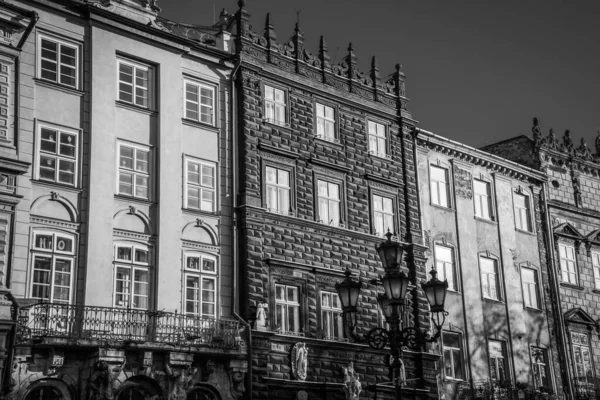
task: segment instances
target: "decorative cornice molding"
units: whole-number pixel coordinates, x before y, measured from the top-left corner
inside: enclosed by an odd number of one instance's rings
[[[377,176],[372,174],[367,173],[363,176],[368,182],[369,186],[395,192],[399,189],[403,187],[403,184],[399,182],[395,182],[385,178]]]
[[[71,222],[58,220],[50,218],[31,215],[30,218],[30,223],[34,224],[38,224],[51,226],[56,227],[69,229],[78,231],[81,224]]]
[[[260,150],[270,153],[272,153],[284,156],[290,158],[296,159],[300,157],[300,154],[287,150],[269,145],[259,141],[258,148]]]
[[[120,229],[113,229],[113,235],[116,237],[139,240],[147,242],[152,242],[156,240],[156,238],[151,235],[128,231]]]
[[[182,240],[182,247],[190,249],[205,251],[215,253],[220,253],[220,247],[218,246],[201,243],[186,240]]]
[[[326,275],[338,277],[342,279],[345,278],[344,271],[316,266],[309,265],[275,258],[267,258],[263,260],[269,267],[281,267],[295,269],[300,269],[312,273],[316,275]]]
[[[318,158],[318,156],[311,155],[309,162],[312,164],[321,166],[327,168],[331,169],[338,170],[344,173],[349,173],[352,169],[344,163],[340,161],[336,163],[335,163],[325,160]]]

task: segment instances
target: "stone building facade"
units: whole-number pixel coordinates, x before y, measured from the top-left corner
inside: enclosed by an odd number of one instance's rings
[[[422,130],[417,129],[416,139],[421,216],[428,255],[428,267],[435,267],[441,279],[447,279],[450,284],[445,306],[449,314],[440,342],[443,364],[441,373],[447,398],[461,398],[472,390],[489,391],[502,398],[509,395],[503,391],[522,388],[528,396],[562,393],[562,377],[558,371],[561,363],[553,333],[554,324],[552,299],[545,290],[551,283],[546,267],[548,260],[544,238],[544,201],[545,175],[536,170]]]
[[[549,253],[548,268],[549,276],[554,277],[549,286],[551,299],[556,305],[557,326],[555,332],[557,339],[557,349],[560,353],[562,361],[561,375],[566,396],[570,398],[582,398],[599,394],[597,378],[600,372],[600,353],[599,326],[600,310],[597,305],[600,300],[600,184],[600,134],[595,144],[595,149],[590,149],[584,139],[575,144],[568,130],[561,139],[557,138],[551,128],[546,136],[535,118],[531,137],[523,135],[487,146],[486,150],[539,170],[547,175],[547,188],[544,193],[547,200],[547,211],[544,215],[547,232],[547,246]]]
[[[252,30],[245,2],[239,1],[240,8],[230,20],[228,28],[235,36],[235,47],[239,60],[235,88],[238,140],[236,144],[237,202],[241,304],[249,308],[245,316],[255,319],[252,340],[251,390],[253,398],[294,399],[341,399],[345,398],[344,383],[358,375],[362,386],[361,398],[372,398],[376,389],[380,398],[394,397],[391,385],[370,386],[390,381],[388,351],[375,351],[363,344],[354,343],[345,336],[335,284],[342,281],[346,268],[365,285],[359,301],[358,333],[363,334],[371,328],[382,326],[382,319],[376,302],[377,286],[366,283],[384,273],[375,249],[388,230],[407,246],[405,266],[413,277],[409,293],[415,311],[408,318],[416,327],[429,328],[428,306],[418,283],[427,280],[419,214],[413,141],[410,134],[416,123],[406,108],[405,77],[398,67],[389,79],[382,78],[375,58],[368,73],[359,72],[352,44],[340,64],[332,64],[323,37],[316,54],[310,53],[298,24],[288,42],[278,42],[276,31],[268,16],[260,34]],[[424,376],[424,381],[412,381],[404,390],[406,395],[418,398],[437,397],[436,371],[439,366],[439,354],[405,351],[404,366],[407,378]]]
[[[7,285],[18,304],[18,328],[13,330],[10,379],[4,390],[8,399],[235,399],[243,397],[247,360],[245,323],[235,316],[235,273],[233,262],[231,172],[230,80],[233,64],[227,61],[230,51],[226,33],[200,31],[160,18],[156,1],[120,0],[96,1],[31,1],[2,1],[0,26],[4,31],[0,52],[0,164],[2,180],[0,202],[8,202],[0,219],[11,221],[11,210],[15,208],[11,251],[1,253]]]

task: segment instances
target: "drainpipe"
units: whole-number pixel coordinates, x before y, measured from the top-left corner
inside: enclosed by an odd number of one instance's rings
[[[550,222],[550,216],[547,201],[549,197],[548,192],[547,182],[542,182],[542,192],[543,198],[542,200],[544,209],[547,237],[545,238],[548,244],[548,252],[550,259],[548,270],[550,282],[550,290],[555,291],[555,301],[551,301],[553,306],[554,312],[557,318],[554,325],[557,326],[557,336],[559,356],[559,363],[564,367],[563,382],[563,393],[566,387],[568,391],[567,398],[574,398],[573,393],[571,371],[569,367],[567,351],[566,347],[567,339],[565,330],[564,317],[561,308],[560,289],[556,272],[556,261],[554,252],[555,244]],[[565,385],[564,377],[567,381]]]
[[[252,377],[253,379],[252,370],[252,329],[251,325],[247,322],[235,312],[233,312],[233,315],[240,320],[240,321],[245,327],[247,331],[247,339],[248,341],[247,346],[248,380],[249,384],[245,386],[248,389],[246,399],[252,400]]]

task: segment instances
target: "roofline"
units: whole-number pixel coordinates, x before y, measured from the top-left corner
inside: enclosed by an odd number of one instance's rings
[[[533,139],[532,139],[528,136],[524,134],[520,134],[522,135],[515,136],[510,138],[495,142],[485,146],[481,147],[480,149],[486,148],[486,147],[509,142],[519,138],[525,138],[532,142],[533,142]]]
[[[416,127],[417,134],[421,133],[437,141],[455,149],[462,149],[476,153],[490,160],[498,165],[513,169],[542,181],[547,181],[547,175],[540,171],[523,165],[477,148],[472,147],[447,138],[421,128]]]

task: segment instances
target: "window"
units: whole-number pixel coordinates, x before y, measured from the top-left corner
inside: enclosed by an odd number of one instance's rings
[[[338,296],[336,293],[321,291],[322,326],[326,339],[341,339],[344,335],[344,328],[342,315],[341,304]]]
[[[443,351],[444,363],[445,377],[450,379],[463,380],[463,367],[460,335],[458,333],[442,332]]]
[[[449,207],[450,205],[448,197],[449,190],[448,189],[448,170],[444,168],[435,166],[431,166],[430,171],[431,199],[432,204],[433,204],[445,207]]]
[[[448,289],[453,290],[457,290],[454,277],[455,277],[454,258],[453,250],[452,248],[436,244],[434,248],[435,255],[436,269],[438,277],[441,281],[448,280]]]
[[[211,86],[191,81],[186,80],[184,81],[185,91],[185,118],[211,125],[215,125],[215,88]]]
[[[569,284],[578,285],[575,254],[575,249],[573,246],[565,244],[559,244],[559,256],[561,268],[562,276],[562,281]]]
[[[334,108],[322,104],[316,103],[316,112],[317,132],[317,136],[322,139],[332,142],[336,141],[335,116],[335,112]]]
[[[70,304],[72,297],[73,277],[75,253],[75,240],[73,236],[58,233],[43,231],[33,232],[32,261],[33,259],[32,273],[31,296],[33,298],[48,302]]]
[[[539,309],[540,305],[538,291],[538,283],[537,272],[533,269],[521,267],[521,274],[523,294],[524,306],[527,307]]]
[[[383,236],[388,231],[395,233],[396,231],[394,221],[394,204],[393,199],[375,194],[372,195],[373,215],[373,226],[375,235]]]
[[[596,252],[592,252],[592,261],[594,277],[594,284],[595,289],[600,289],[600,253]]]
[[[39,58],[38,62],[39,68],[38,75],[40,79],[57,83],[74,88],[78,87],[79,78],[78,74],[79,64],[79,46],[60,40],[44,36],[39,36],[38,52]]]
[[[269,211],[277,212],[283,214],[288,214],[291,208],[290,203],[290,194],[291,190],[290,181],[290,174],[289,170],[282,169],[271,166],[266,166],[265,172],[266,176],[265,184],[266,188],[266,206]]]
[[[497,271],[497,264],[496,260],[484,257],[480,257],[481,278],[482,284],[482,293],[484,298],[499,300],[499,293]]]
[[[123,60],[118,60],[119,77],[118,80],[118,89],[119,93],[118,98],[121,101],[146,108],[150,107],[149,97],[151,69],[147,66]]]
[[[265,116],[268,121],[275,124],[282,125],[286,125],[286,105],[285,92],[282,90],[274,88],[269,86],[265,86]]]
[[[216,210],[216,165],[213,163],[202,161],[187,159],[186,157],[185,164],[185,174],[186,178],[185,195],[185,207],[191,209],[213,212]]]
[[[37,172],[39,180],[54,182],[68,185],[75,186],[77,181],[78,147],[78,137],[77,133],[53,128],[46,126],[40,126],[39,148],[38,159],[38,168]]]
[[[548,370],[548,362],[547,353],[545,349],[540,348],[536,347],[531,347],[531,356],[532,368],[534,387],[537,389],[541,388],[550,389],[551,385]]]
[[[300,330],[299,300],[298,287],[280,284],[276,284],[275,287],[276,292],[275,301],[276,325],[280,328],[282,332],[299,332]]]
[[[150,153],[148,149],[137,147],[131,145],[119,144],[119,166],[118,193],[145,199],[149,199],[149,186],[150,172],[149,163]]]
[[[505,348],[505,343],[500,341],[493,340],[489,340],[488,347],[489,356],[490,374],[491,380],[496,382],[508,380],[508,374],[506,369]]]
[[[475,179],[474,182],[474,189],[475,211],[475,216],[486,219],[491,219],[491,205],[490,184],[484,181]]]
[[[594,375],[592,367],[592,356],[588,340],[588,335],[584,333],[572,332],[571,335],[573,358],[574,358],[576,379],[581,378],[593,377]]]
[[[516,228],[525,231],[531,231],[531,224],[529,204],[529,196],[514,193],[514,208],[515,220]]]
[[[387,136],[386,129],[385,125],[371,121],[368,121],[368,131],[369,149],[369,153],[375,155],[382,157],[387,157]]]
[[[148,309],[149,301],[149,251],[147,246],[127,244],[116,244],[115,249],[114,261],[115,263],[115,276],[114,307],[140,309]]]
[[[208,317],[216,318],[217,314],[217,262],[215,257],[203,254],[186,254],[184,267],[185,273],[185,298],[184,298],[186,314],[191,316]]]
[[[320,222],[335,226],[339,226],[341,221],[341,212],[340,185],[338,184],[322,180],[318,180],[318,217]]]

